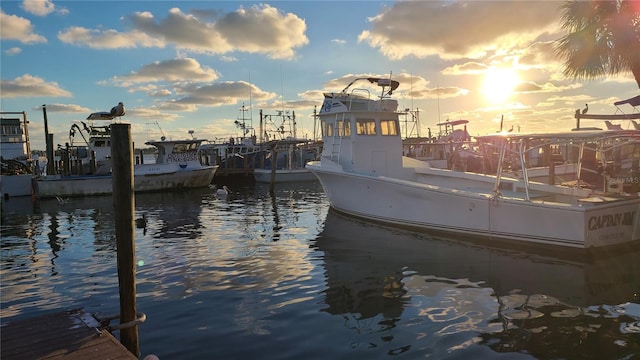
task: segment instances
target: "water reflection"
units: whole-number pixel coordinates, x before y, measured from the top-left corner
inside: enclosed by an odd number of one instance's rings
[[[534,254],[513,250],[490,248],[470,243],[385,228],[347,218],[329,211],[323,231],[315,242],[315,247],[324,254],[324,264],[327,287],[325,294],[326,312],[343,317],[345,327],[359,334],[366,334],[356,346],[388,346],[388,355],[411,350],[418,356],[446,357],[451,355],[481,357],[486,355],[473,344],[480,344],[499,352],[520,352],[540,357],[570,357],[577,353],[587,356],[594,354],[617,354],[623,357],[639,351],[640,317],[640,252],[637,248],[617,254],[597,254],[585,261],[563,259],[551,254]]]
[[[589,261],[573,261],[550,254],[532,254],[521,251],[489,248],[459,241],[392,230],[347,219],[328,211],[328,204],[318,183],[299,185],[276,185],[273,197],[267,185],[231,186],[231,194],[218,200],[213,189],[136,195],[135,218],[147,217],[143,227],[135,227],[138,307],[149,317],[140,330],[142,352],[158,354],[162,358],[208,359],[212,358],[373,359],[403,354],[412,358],[496,358],[496,352],[519,352],[522,357],[595,357],[607,350],[621,359],[637,351],[640,313],[638,251],[596,257]],[[3,322],[48,312],[80,307],[109,314],[118,312],[118,290],[112,197],[40,202],[37,206],[3,203],[1,255],[2,277],[1,305]]]

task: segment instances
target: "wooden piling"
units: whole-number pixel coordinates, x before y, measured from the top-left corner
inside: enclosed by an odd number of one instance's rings
[[[270,181],[270,185],[269,190],[271,195],[272,193],[272,196],[274,192],[275,176],[276,176],[277,162],[278,153],[275,148],[276,146],[276,142],[275,142],[271,145],[270,149],[271,157],[271,166]]]
[[[54,161],[53,138],[53,134],[49,134],[48,127],[48,119],[46,109],[46,103],[42,106],[44,122],[45,140],[45,147],[47,159],[46,173],[49,175],[55,174]]]
[[[117,264],[119,283],[120,307],[120,324],[136,320],[136,284],[135,280],[136,270],[135,243],[134,216],[134,181],[133,150],[130,128],[130,124],[111,124],[112,139],[113,183],[113,197],[115,212],[115,223],[117,250]],[[121,342],[133,355],[140,356],[137,325],[121,329]]]

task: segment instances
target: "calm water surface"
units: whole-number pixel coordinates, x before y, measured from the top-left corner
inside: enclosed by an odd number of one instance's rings
[[[274,198],[263,185],[234,186],[227,199],[218,199],[210,188],[185,192],[136,195],[136,218],[146,214],[148,226],[136,229],[137,283],[137,306],[149,318],[139,328],[141,355],[156,354],[162,359],[475,359],[574,359],[630,359],[640,354],[640,249],[630,249],[620,254],[601,254],[589,260],[571,260],[550,254],[491,248],[454,239],[394,230],[349,219],[331,212],[318,182],[299,185],[277,185]],[[111,197],[92,198],[42,201],[34,208],[27,199],[11,199],[2,203],[1,246],[1,323],[76,308],[109,315],[119,313],[116,245]]]

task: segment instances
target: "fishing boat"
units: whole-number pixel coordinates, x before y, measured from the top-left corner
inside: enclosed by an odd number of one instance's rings
[[[72,125],[72,130],[87,132],[87,136],[81,135],[86,142],[86,146],[68,146],[59,150],[62,157],[60,169],[54,174],[48,174],[37,178],[36,185],[37,194],[39,198],[55,197],[59,199],[75,196],[107,195],[112,193],[111,133],[109,125],[99,125],[83,123],[83,129],[76,124]],[[154,163],[144,163],[142,156],[138,158],[134,168],[134,192],[144,192],[205,187],[210,184],[218,167],[205,164],[205,156],[200,147],[204,140],[195,138],[174,140],[168,139],[163,135],[160,140],[151,140],[144,143],[156,149],[156,157]],[[106,112],[90,114],[87,120],[111,120],[115,117]]]
[[[0,184],[0,193],[5,200],[11,197],[32,195],[33,191],[33,187],[32,183],[34,166],[31,154],[28,129],[28,122],[26,112],[2,112],[0,120],[0,160],[1,165]]]
[[[308,181],[317,181],[316,176],[304,167],[308,161],[316,160],[319,144],[305,139],[298,139],[288,138],[283,140],[274,140],[270,143],[264,144],[265,147],[273,150],[265,161],[263,166],[254,169],[254,177],[256,182],[263,183],[303,182]]]
[[[483,238],[493,241],[505,241],[587,249],[621,244],[640,240],[640,198],[638,193],[616,189],[612,192],[607,183],[624,181],[633,183],[636,179],[612,173],[618,166],[603,155],[611,151],[630,157],[629,161],[637,163],[639,153],[633,150],[640,144],[640,133],[636,131],[581,131],[551,134],[501,134],[492,139],[497,155],[495,171],[490,174],[434,168],[426,162],[403,156],[398,114],[398,102],[390,97],[400,83],[390,78],[357,78],[339,93],[326,93],[319,115],[324,143],[321,159],[305,166],[319,178],[332,208],[340,212],[374,221],[400,226],[429,229]],[[572,184],[549,184],[511,176],[505,163],[505,154],[515,152],[523,168],[527,168],[526,153],[533,147],[559,141],[571,143],[584,150],[578,155],[594,155],[584,148],[596,146],[594,159],[608,169],[599,174],[605,184],[601,187],[583,187],[581,180]],[[353,83],[368,82],[381,88],[379,95],[373,96],[369,87],[352,88]]]
[[[534,146],[524,154],[529,165],[526,169],[528,180],[552,183],[564,183],[577,180],[580,173],[596,182],[602,181],[601,175],[604,164],[598,164],[591,167],[579,165],[577,161],[582,159],[578,153],[579,149],[570,142],[562,142],[548,142],[541,146]],[[588,103],[582,110],[576,109],[574,117],[576,118],[576,127],[572,131],[600,131],[640,130],[640,126],[637,122],[640,118],[640,99],[640,95],[630,99],[613,102],[616,109],[613,114],[603,114],[589,113]],[[622,156],[612,153],[602,153],[610,160],[616,157],[615,163],[621,168],[617,171],[627,174],[631,172],[635,156]],[[596,126],[580,127],[580,120],[592,120],[605,123],[605,129]],[[518,166],[519,160],[510,162],[515,165],[511,167],[515,176],[522,178],[524,170]],[[623,108],[624,104],[631,104],[631,112]],[[591,146],[591,157],[596,153],[596,146]],[[612,151],[615,147],[610,146],[608,150]],[[490,139],[490,135],[484,139]],[[635,148],[631,148],[632,153]]]
[[[204,142],[201,148],[206,155],[209,164],[219,166],[215,176],[214,182],[228,182],[231,180],[242,180],[248,178],[253,180],[253,171],[257,167],[260,160],[266,155],[263,146],[259,143],[252,124],[252,117],[245,114],[251,110],[243,104],[239,111],[238,118],[233,122],[240,131],[242,135],[236,136],[223,137],[224,140],[220,141]]]

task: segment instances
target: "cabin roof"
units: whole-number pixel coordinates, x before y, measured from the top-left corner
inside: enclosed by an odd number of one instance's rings
[[[198,145],[204,141],[207,141],[204,139],[184,139],[180,140],[150,140],[144,143],[147,145],[160,146],[164,146],[170,144],[198,144]]]

